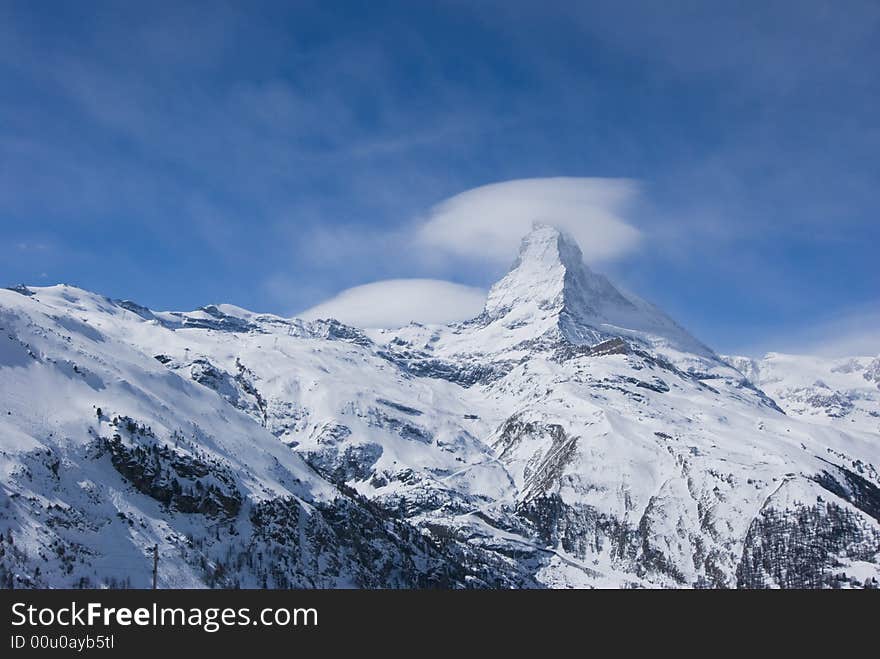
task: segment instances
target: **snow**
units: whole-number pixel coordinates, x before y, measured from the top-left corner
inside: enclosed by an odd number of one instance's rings
[[[880,356],[857,356],[833,359],[806,355],[795,355],[771,352],[760,359],[741,357],[728,357],[728,361],[743,372],[746,377],[776,400],[788,414],[809,420],[813,423],[834,427],[850,433],[865,433],[876,438],[880,432],[880,378],[875,377],[880,361]]]
[[[219,303],[191,312],[159,312],[64,285],[31,289],[33,296],[0,289],[0,381],[3,493],[0,520],[30,556],[50,553],[60,540],[80,548],[81,560],[70,573],[61,558],[50,560],[43,569],[47,585],[70,585],[80,576],[103,584],[125,572],[143,584],[145,551],[155,543],[174,569],[164,573],[165,584],[191,588],[208,584],[189,536],[203,537],[212,562],[232,550],[233,540],[211,539],[219,522],[201,513],[183,514],[136,490],[95,448],[97,439],[118,432],[111,419],[129,416],[165,443],[182,436],[177,455],[215,461],[230,472],[248,507],[293,496],[307,517],[338,500],[342,483],[425,534],[456,538],[476,566],[468,584],[502,565],[516,585],[586,587],[736,585],[745,549],[758,551],[753,529],[768,509],[791,515],[832,505],[847,513],[861,544],[827,559],[860,584],[880,573],[877,560],[861,549],[880,537],[880,522],[852,496],[853,484],[830,485],[821,474],[878,487],[879,362],[870,356],[839,360],[772,354],[761,360],[720,357],[656,308],[588,269],[574,240],[554,228],[540,224],[525,239],[514,267],[492,289],[478,318],[446,326],[412,324],[396,330],[360,330],[330,321],[287,319]],[[56,504],[76,519],[66,531],[46,525]],[[244,536],[255,531],[244,512],[222,523]],[[358,576],[349,565],[331,584],[355,584]],[[244,585],[260,585],[257,576],[241,573]]]

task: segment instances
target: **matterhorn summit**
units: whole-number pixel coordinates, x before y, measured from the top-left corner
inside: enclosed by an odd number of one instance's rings
[[[518,257],[510,271],[490,289],[485,308],[485,318],[509,330],[527,327],[529,332],[558,331],[561,337],[575,344],[596,343],[615,337],[625,337],[655,348],[664,348],[714,358],[714,354],[657,308],[631,294],[620,291],[603,275],[595,273],[584,263],[581,251],[574,239],[564,232],[548,224],[536,223],[530,233],[523,238]]]
[[[560,588],[565,587],[875,587],[880,579],[880,456],[876,357],[808,361],[777,355],[758,361],[720,357],[661,311],[588,268],[575,241],[554,227],[539,224],[525,237],[513,268],[491,288],[483,313],[468,322],[366,331],[330,319],[307,322],[217,304],[186,312],[164,312],[67,286],[0,289],[0,472],[0,583],[21,587],[146,587],[151,577],[151,550],[158,546],[160,587]]]

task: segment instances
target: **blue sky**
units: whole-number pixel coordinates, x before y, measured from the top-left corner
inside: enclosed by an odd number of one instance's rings
[[[880,162],[880,4],[873,2],[753,2],[449,2],[121,3],[1,2],[0,9],[0,282],[39,284],[65,282],[159,308],[187,309],[218,301],[286,315],[302,311],[348,288],[384,279],[431,278],[485,288],[505,270],[503,261],[411,242],[441,202],[467,190],[502,181],[549,177],[612,178],[630,191],[614,218],[639,232],[638,244],[602,255],[595,267],[660,306],[720,351],[880,349],[880,277],[878,273]]]

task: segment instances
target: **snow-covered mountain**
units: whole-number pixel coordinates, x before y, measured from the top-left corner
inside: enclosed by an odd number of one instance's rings
[[[461,324],[364,331],[329,320],[302,322],[220,305],[188,313],[160,312],[65,286],[0,290],[0,466],[2,474],[0,577],[19,586],[148,585],[151,546],[158,544],[162,586],[721,587],[872,585],[880,578],[880,446],[876,423],[834,424],[802,414],[762,374],[787,371],[785,366],[721,358],[656,308],[587,269],[576,243],[552,227],[539,225],[525,238],[514,268],[492,288],[482,315]],[[870,390],[871,360],[861,360],[857,369]]]
[[[880,436],[880,356],[865,356],[832,359],[810,356],[769,353],[761,359],[742,357],[731,357],[727,359],[753,383],[774,398],[787,414],[847,431],[860,431]]]

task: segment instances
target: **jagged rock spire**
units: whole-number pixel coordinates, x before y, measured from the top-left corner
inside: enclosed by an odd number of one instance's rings
[[[620,294],[605,277],[594,273],[584,263],[581,250],[572,237],[556,228],[542,223],[536,223],[531,232],[523,238],[518,257],[514,265],[504,278],[493,286],[487,299],[486,312],[493,317],[504,315],[515,309],[519,311],[530,309],[550,313],[560,313],[564,311],[577,316],[596,315],[602,306],[612,304],[622,307],[633,307],[632,303]]]
[[[584,263],[581,250],[574,238],[555,227],[541,223],[535,223],[532,230],[523,238],[518,257],[509,272],[490,289],[484,311],[485,318],[509,328],[533,328],[538,334],[557,327],[568,340],[578,343],[592,342],[613,336],[622,336],[640,339],[653,345],[668,345],[687,352],[708,355],[714,354],[657,308],[632,294],[621,292],[603,275],[594,272]]]

